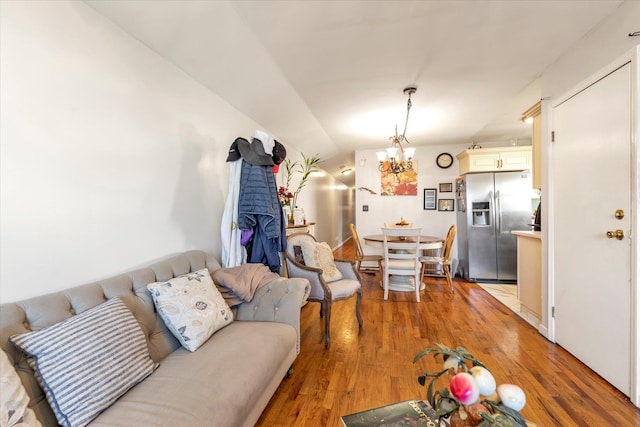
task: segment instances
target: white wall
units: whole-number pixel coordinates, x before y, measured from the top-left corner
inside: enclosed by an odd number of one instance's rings
[[[455,179],[459,176],[458,172],[459,166],[455,155],[467,148],[469,144],[430,146],[417,146],[415,158],[418,171],[418,196],[381,196],[381,174],[378,168],[376,152],[386,147],[382,143],[379,150],[360,150],[356,152],[355,162],[356,166],[356,189],[363,187],[373,190],[375,195],[363,190],[356,190],[355,201],[355,216],[358,233],[361,238],[370,234],[381,234],[381,228],[385,222],[398,222],[403,218],[417,226],[421,226],[424,234],[444,237],[451,225],[456,223],[456,213],[433,210],[424,210],[424,200],[423,189],[428,188],[439,188],[439,183],[451,183],[455,191]],[[437,155],[443,152],[448,152],[455,158],[452,166],[446,169],[438,168],[435,162]],[[438,198],[448,198],[455,199],[455,192],[448,193],[437,192]],[[377,249],[364,246],[363,250],[367,253],[374,253]],[[363,213],[363,205],[368,205],[368,211]],[[454,259],[457,254],[456,244],[453,253]]]
[[[562,259],[563,254],[555,254],[551,235],[554,222],[552,200],[548,196],[553,190],[553,171],[549,166],[552,162],[551,154],[552,106],[557,98],[567,93],[589,77],[640,44],[640,37],[629,37],[628,34],[640,30],[640,2],[627,0],[618,9],[544,72],[540,79],[543,98],[542,147],[543,162],[542,166],[543,184],[542,193],[543,205],[542,251],[543,273],[542,300],[542,323],[539,331],[553,341],[554,337],[552,320],[549,308],[553,303],[553,258]],[[636,290],[632,314],[634,319],[632,343],[633,350],[632,389],[631,399],[637,406],[640,401],[640,353],[638,349],[640,326],[637,315],[638,295]],[[640,261],[636,257],[633,261],[633,269],[637,272]],[[640,124],[640,113],[635,111],[635,121]],[[632,289],[637,289],[637,283],[632,283]],[[636,202],[635,211],[640,209]],[[563,197],[559,193],[553,197]],[[633,181],[639,181],[637,175]],[[636,126],[636,141],[638,131]]]
[[[0,144],[0,302],[8,302],[97,280],[184,250],[200,248],[219,256],[220,221],[228,184],[228,166],[225,162],[230,143],[238,136],[250,137],[260,126],[124,32],[81,1],[1,1],[0,6]],[[315,216],[314,207],[310,207],[308,215]],[[287,147],[291,157],[298,154]]]

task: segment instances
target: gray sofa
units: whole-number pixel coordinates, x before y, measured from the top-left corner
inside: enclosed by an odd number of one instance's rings
[[[22,301],[0,305],[0,344],[14,365],[31,400],[30,406],[44,426],[58,425],[56,419],[25,355],[8,340],[11,335],[45,328],[100,304],[118,295],[135,316],[145,335],[150,355],[160,365],[152,374],[127,392],[91,422],[91,426],[249,426],[254,425],[280,383],[291,368],[299,350],[299,324],[300,308],[310,292],[307,280],[279,278],[258,289],[253,299],[234,308],[234,321],[218,331],[201,347],[192,353],[182,348],[154,309],[154,304],[146,284],[166,280],[207,267],[211,273],[221,266],[212,256],[200,251],[189,251],[134,271],[101,281]]]

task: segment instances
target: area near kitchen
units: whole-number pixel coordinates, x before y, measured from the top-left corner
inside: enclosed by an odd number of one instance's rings
[[[541,258],[541,223],[540,134],[541,110],[539,102],[522,114],[522,120],[532,124],[532,145],[488,148],[470,147],[457,155],[460,177],[456,179],[458,242],[458,261],[457,274],[480,285],[537,329],[542,321],[541,286],[542,271]]]

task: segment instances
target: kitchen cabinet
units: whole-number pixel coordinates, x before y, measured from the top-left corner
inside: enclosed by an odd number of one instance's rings
[[[459,163],[459,171],[460,175],[464,175],[468,173],[491,172],[512,171],[527,170],[531,169],[532,146],[520,146],[518,147],[504,147],[492,148],[468,149],[458,154],[456,157]]]
[[[517,271],[518,297],[520,304],[520,316],[537,329],[538,329],[542,319],[541,300],[542,267],[541,260],[541,232],[537,231],[512,231],[513,234],[517,236],[517,254],[518,252]]]
[[[541,189],[542,185],[541,166],[542,157],[541,155],[542,133],[541,129],[542,125],[541,107],[541,103],[540,101],[522,114],[523,120],[528,119],[532,119],[532,176],[533,188]]]

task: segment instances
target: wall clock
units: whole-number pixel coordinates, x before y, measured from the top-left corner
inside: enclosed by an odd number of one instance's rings
[[[442,153],[437,156],[436,162],[437,166],[443,169],[449,168],[453,163],[453,158],[451,154],[447,153]]]

